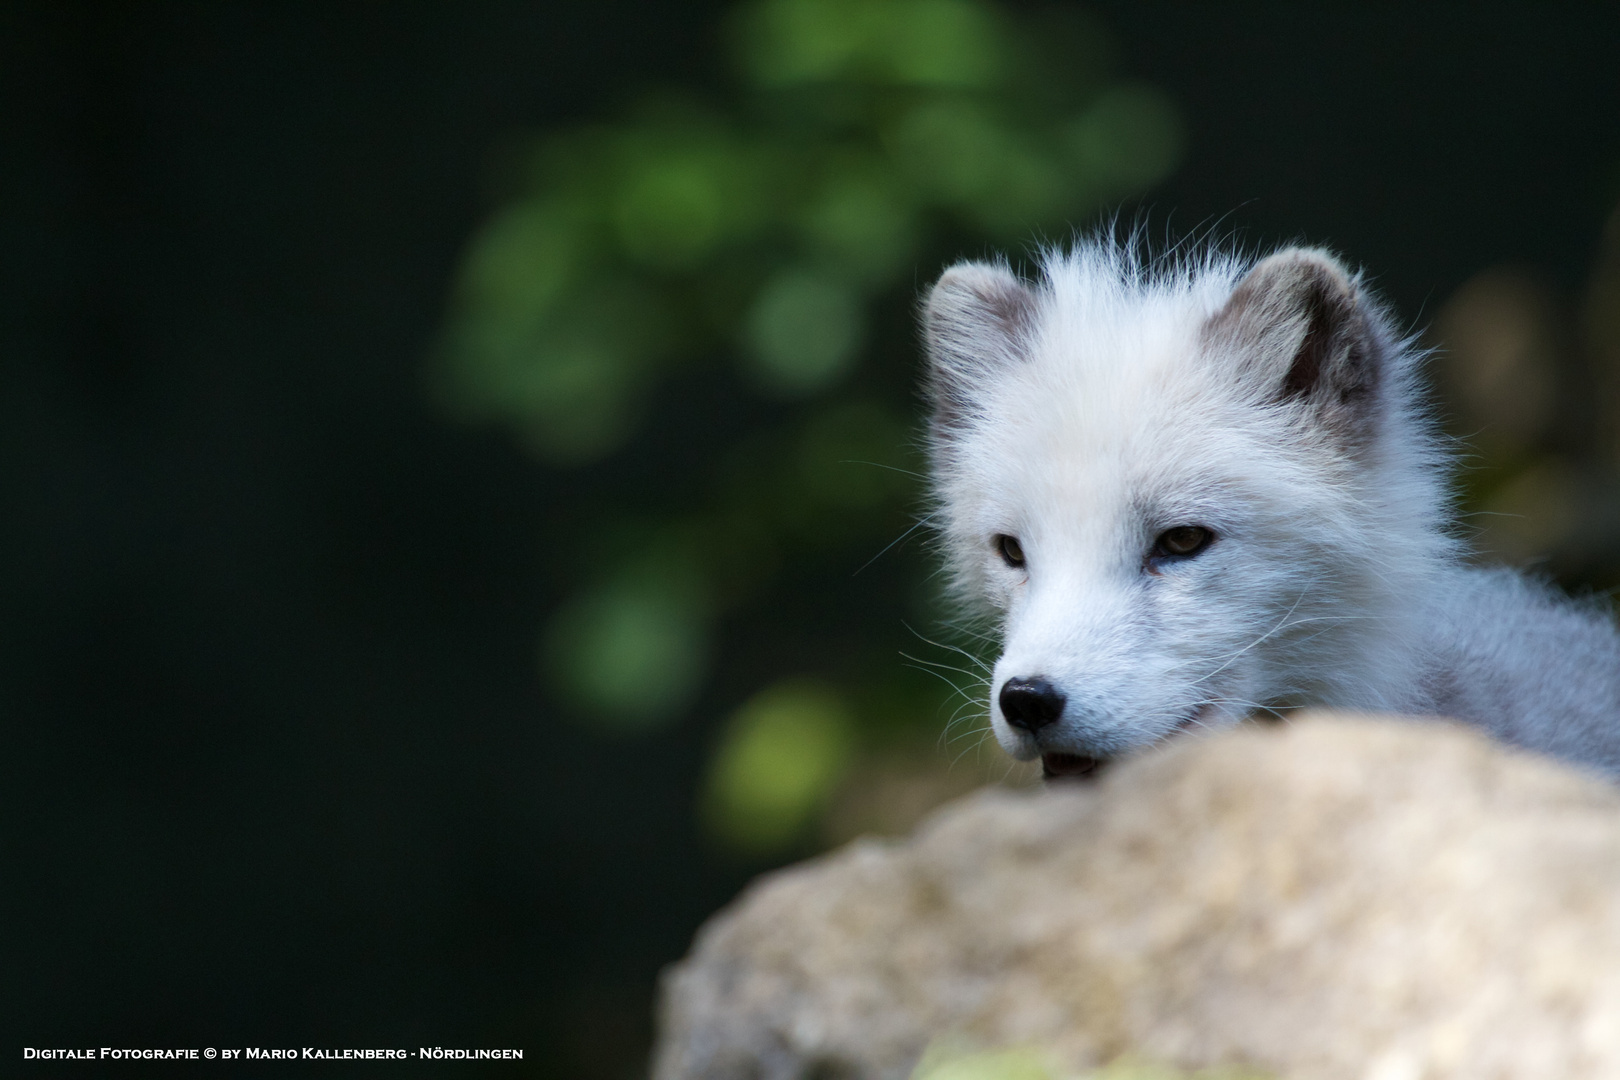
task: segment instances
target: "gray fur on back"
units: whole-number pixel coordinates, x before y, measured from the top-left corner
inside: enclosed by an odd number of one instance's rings
[[[1572,601],[1550,586],[1507,568],[1458,567],[1437,580],[1427,694],[1413,701],[1411,709],[1473,721],[1505,741],[1620,774],[1620,639],[1606,606]]]

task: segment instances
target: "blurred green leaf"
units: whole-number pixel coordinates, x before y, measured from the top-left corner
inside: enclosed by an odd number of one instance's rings
[[[588,242],[577,209],[559,201],[520,202],[496,215],[479,233],[468,252],[461,280],[464,302],[493,320],[528,327],[537,326],[566,286],[582,249]]]
[[[993,85],[1004,69],[1003,33],[993,8],[970,0],[770,0],[744,9],[736,25],[737,63],[750,79],[763,87],[846,80],[937,87],[984,87]]]
[[[657,727],[673,718],[690,700],[707,672],[711,605],[699,573],[678,551],[667,551],[627,567],[597,587],[580,594],[553,615],[545,642],[544,661],[555,682],[566,690],[571,700],[607,730],[632,732]]]
[[[649,163],[629,179],[620,195],[616,219],[622,241],[632,258],[656,267],[679,268],[695,264],[714,249],[721,235],[724,212],[724,196],[713,163],[693,156]]]
[[[851,369],[861,344],[862,320],[859,295],[847,284],[830,276],[793,268],[777,275],[764,286],[749,312],[743,328],[749,372],[765,392],[778,397],[801,397],[824,390]]]
[[[848,767],[854,747],[853,720],[839,695],[827,685],[807,680],[791,680],[775,684],[748,701],[730,720],[710,771],[705,800],[706,817],[714,834],[729,846],[747,853],[767,853],[791,845],[802,833]]]
[[[809,196],[799,217],[799,229],[810,252],[864,285],[879,282],[898,271],[913,252],[917,243],[916,209],[883,161],[875,155],[850,153],[828,162],[820,186]]]
[[[1178,162],[1185,141],[1177,109],[1164,93],[1147,85],[1133,84],[1113,88],[1103,93],[1067,132],[1068,143],[1081,173],[1093,179],[1103,197],[1112,198],[1150,185],[1164,178]]]
[[[912,1080],[1056,1080],[1039,1055],[1029,1051],[1018,1049],[964,1052],[952,1052],[936,1047],[931,1047],[912,1074]]]
[[[993,194],[1002,169],[1003,155],[1013,148],[1013,138],[1007,128],[982,102],[957,98],[924,101],[905,112],[891,133],[897,162],[910,176],[914,184],[943,202],[971,205]]]

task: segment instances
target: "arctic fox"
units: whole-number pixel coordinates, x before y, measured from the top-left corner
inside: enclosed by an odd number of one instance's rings
[[[1472,567],[1452,525],[1444,448],[1423,408],[1417,351],[1358,277],[1325,251],[1290,247],[1252,264],[1211,253],[1170,265],[1143,260],[1132,246],[1097,240],[1045,256],[1039,282],[1025,282],[1000,263],[964,262],[945,270],[923,307],[932,418],[929,438],[937,519],[958,589],[999,611],[1005,646],[991,679],[990,717],[997,740],[1017,759],[1042,758],[1047,776],[1085,774],[1107,759],[1176,734],[1305,705],[1450,716],[1478,725],[1503,740],[1614,774],[1620,772],[1620,636],[1605,610],[1572,601],[1511,570]]]

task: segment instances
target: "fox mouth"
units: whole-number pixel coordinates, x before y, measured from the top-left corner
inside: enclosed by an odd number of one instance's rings
[[[1041,754],[1043,779],[1048,781],[1061,780],[1093,780],[1101,774],[1112,759],[1081,754],[1054,751]],[[1168,734],[1175,735],[1204,728],[1211,708],[1206,705],[1198,708],[1177,722]]]
[[[1093,780],[1107,763],[1107,759],[1068,753],[1050,752],[1042,755],[1043,778],[1048,781],[1057,780]]]

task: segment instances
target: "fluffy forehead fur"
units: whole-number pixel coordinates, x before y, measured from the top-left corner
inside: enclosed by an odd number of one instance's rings
[[[995,679],[1038,676],[1058,683],[1069,706],[1040,746],[1079,753],[1109,753],[1160,737],[1176,726],[1299,699],[1378,708],[1400,662],[1409,605],[1401,602],[1447,555],[1438,460],[1413,387],[1414,356],[1358,278],[1322,251],[1291,249],[1254,264],[1218,252],[1154,265],[1125,246],[1091,243],[1044,257],[1038,282],[1022,282],[1004,264],[964,263],[948,269],[925,302],[935,511],[960,592],[1001,612],[1007,646]],[[1207,528],[1218,539],[1196,565],[1150,566],[1155,536],[1184,524]],[[1006,728],[992,697],[992,718],[1007,749],[1029,757],[1030,739]],[[995,548],[1001,536],[1017,537],[1028,565],[1010,568]]]

